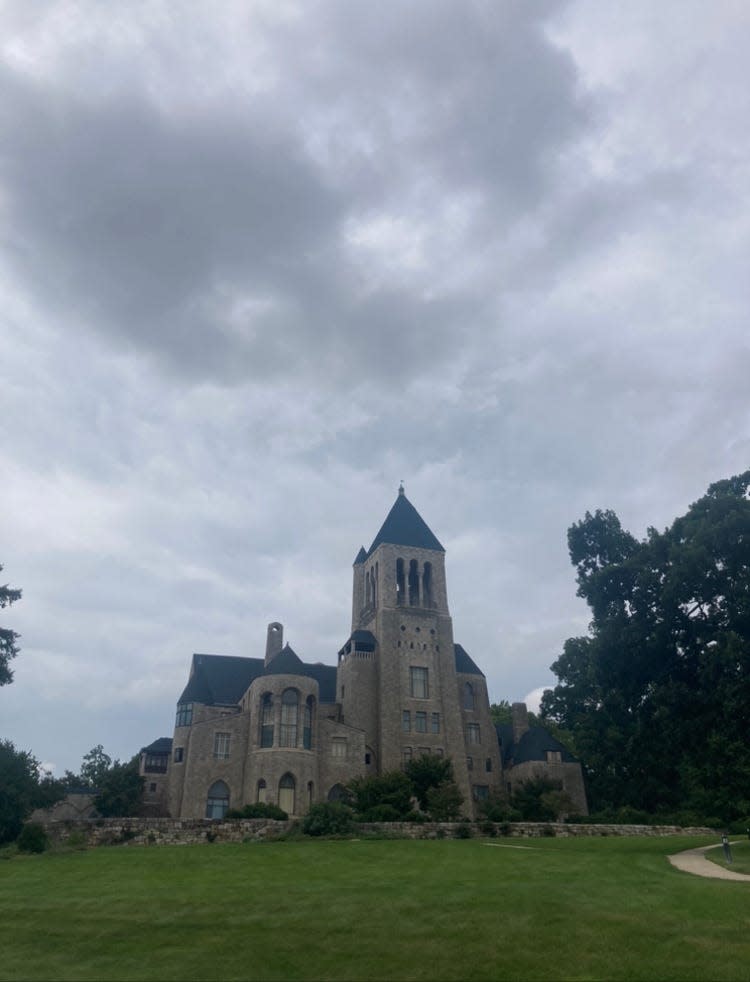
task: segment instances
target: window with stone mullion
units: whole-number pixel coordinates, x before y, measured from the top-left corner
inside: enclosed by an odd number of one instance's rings
[[[289,748],[296,747],[297,743],[298,709],[298,695],[295,689],[286,689],[282,696],[281,715],[280,738],[280,746]]]

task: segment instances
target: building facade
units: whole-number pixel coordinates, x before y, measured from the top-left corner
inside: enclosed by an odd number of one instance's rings
[[[282,624],[269,624],[263,658],[193,654],[188,682],[178,701],[173,739],[161,738],[141,752],[141,769],[146,781],[145,804],[152,812],[187,818],[222,818],[227,809],[261,801],[277,804],[292,816],[304,815],[312,803],[340,798],[351,779],[395,770],[422,753],[450,757],[468,816],[475,813],[479,802],[493,792],[510,790],[522,772],[535,777],[544,772],[560,781],[581,814],[587,811],[580,767],[551,735],[537,727],[523,727],[523,705],[514,707],[514,728],[496,727],[492,722],[485,677],[468,653],[454,640],[445,579],[445,550],[400,488],[398,497],[368,551],[361,547],[353,566],[352,627],[334,665],[304,663],[283,638]]]

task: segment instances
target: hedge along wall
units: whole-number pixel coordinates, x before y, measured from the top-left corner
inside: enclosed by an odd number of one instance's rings
[[[46,823],[45,828],[52,839],[59,842],[73,841],[92,846],[107,845],[138,845],[193,844],[212,842],[239,842],[277,838],[289,830],[294,822],[263,819],[247,819],[219,821],[157,818],[109,818],[105,819]],[[455,822],[433,823],[361,823],[355,827],[360,833],[390,837],[420,839],[460,838],[486,836],[536,837],[549,836],[660,836],[678,834],[689,835],[720,836],[715,829],[700,827],[683,828],[676,826],[620,825],[599,825],[519,822],[513,823],[467,823]]]

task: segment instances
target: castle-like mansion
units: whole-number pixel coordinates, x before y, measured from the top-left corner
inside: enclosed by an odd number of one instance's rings
[[[291,815],[303,815],[312,803],[341,798],[350,779],[395,770],[422,753],[450,757],[467,814],[474,814],[478,800],[541,773],[561,782],[581,814],[587,811],[580,766],[557,740],[540,727],[529,727],[524,704],[513,706],[513,725],[496,727],[491,720],[485,676],[466,651],[454,641],[446,591],[445,550],[400,488],[395,502],[368,551],[361,547],[353,566],[352,631],[339,652],[337,666],[304,663],[283,639],[282,624],[272,623],[268,628],[264,658],[194,654],[186,687],[179,698],[173,739],[161,738],[142,751],[141,769],[146,781],[145,800],[152,812],[187,818],[221,818],[228,809],[260,801],[276,803]]]

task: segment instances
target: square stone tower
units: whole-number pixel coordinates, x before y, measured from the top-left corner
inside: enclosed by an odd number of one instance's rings
[[[396,500],[368,551],[361,549],[354,563],[352,634],[339,655],[339,698],[345,723],[364,729],[366,745],[377,773],[401,768],[410,759],[426,752],[451,757],[455,778],[465,800],[467,814],[473,809],[459,691],[452,623],[448,607],[445,571],[445,550],[400,488]]]

